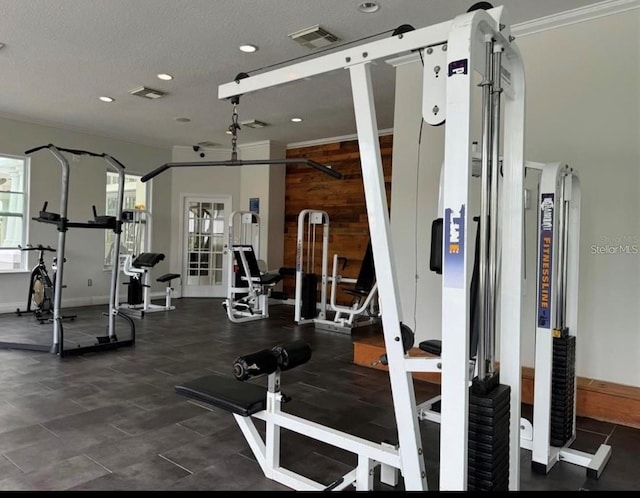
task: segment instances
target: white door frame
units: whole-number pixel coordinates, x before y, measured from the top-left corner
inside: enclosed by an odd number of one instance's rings
[[[179,255],[182,274],[182,280],[181,297],[201,297],[222,298],[226,297],[227,288],[228,284],[227,279],[227,266],[229,262],[228,253],[228,232],[227,219],[233,207],[232,196],[228,195],[210,194],[180,193],[180,207],[179,232],[181,237]],[[187,249],[187,236],[185,223],[186,209],[186,202],[194,200],[217,203],[223,203],[225,207],[223,224],[224,228],[223,241],[223,255],[222,282],[220,286],[211,286],[209,291],[200,288],[200,291],[193,293],[188,290],[189,287],[195,288],[197,286],[188,286],[188,265],[186,261]]]

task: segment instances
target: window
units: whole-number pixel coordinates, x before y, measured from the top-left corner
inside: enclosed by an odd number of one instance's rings
[[[135,209],[147,209],[147,184],[140,181],[142,175],[125,174],[125,181],[123,205],[123,211],[131,211]],[[113,216],[117,215],[118,173],[108,171],[106,178],[106,197],[105,214]],[[105,252],[104,269],[111,269],[112,261],[112,253],[114,237],[114,232],[108,229],[105,233]],[[122,246],[126,242],[126,238],[121,236],[121,253],[125,254],[131,253],[133,248]]]
[[[25,270],[27,261],[18,247],[26,245],[27,223],[26,224],[28,204],[27,202],[28,170],[26,158],[4,155],[0,155],[0,271],[16,271]]]

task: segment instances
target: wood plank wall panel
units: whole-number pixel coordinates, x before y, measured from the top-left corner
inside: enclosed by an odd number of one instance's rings
[[[347,266],[338,272],[342,277],[356,278],[359,271],[369,238],[368,224],[361,170],[358,144],[356,140],[346,141],[291,149],[287,150],[287,158],[308,158],[330,166],[343,174],[343,179],[336,179],[305,165],[287,165],[286,173],[285,202],[284,267],[295,268],[298,214],[304,209],[314,209],[326,211],[329,217],[329,264],[328,271],[330,275],[334,253],[347,258]],[[380,136],[380,144],[387,197],[389,204],[391,191],[391,168],[393,135]],[[305,261],[305,271],[320,275],[322,252],[322,231],[318,230],[315,244],[306,244],[307,247],[315,247],[315,265]],[[283,281],[283,290],[291,299],[295,294],[295,278],[286,276]],[[337,303],[347,305],[351,303],[352,297],[338,291]]]

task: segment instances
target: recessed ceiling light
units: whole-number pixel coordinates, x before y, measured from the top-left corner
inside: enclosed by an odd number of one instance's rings
[[[104,96],[100,96],[99,99],[100,100],[103,102],[109,103],[114,102],[115,99],[111,98],[113,97]]]
[[[258,47],[254,45],[248,44],[244,44],[239,46],[240,51],[247,53],[252,53],[257,51],[258,49]]]
[[[358,9],[360,12],[367,13],[372,13],[377,12],[380,8],[379,4],[375,2],[371,2],[365,1],[367,2],[362,2],[358,5]]]
[[[299,123],[303,121],[303,118],[299,117],[295,117],[291,118],[291,121],[295,123]]]
[[[175,118],[175,121],[184,123],[192,121],[191,120],[191,119],[187,117],[179,117]]]
[[[169,81],[173,79],[174,78],[172,75],[165,73],[161,73],[157,75],[158,78],[165,81]]]

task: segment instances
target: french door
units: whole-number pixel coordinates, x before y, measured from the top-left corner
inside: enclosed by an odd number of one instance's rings
[[[228,234],[227,220],[231,210],[231,198],[224,196],[184,196],[183,205],[183,262],[182,297],[226,297],[227,289],[227,269],[228,259],[227,248]]]

